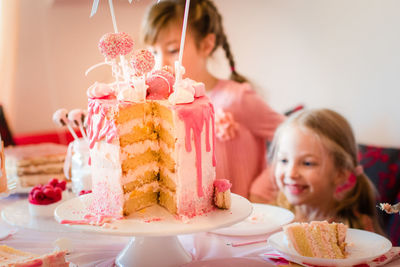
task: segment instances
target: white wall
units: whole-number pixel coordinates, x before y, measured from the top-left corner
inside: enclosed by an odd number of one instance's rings
[[[337,0],[333,1],[313,0],[215,0],[224,18],[224,23],[237,63],[237,69],[249,78],[272,107],[283,112],[301,103],[309,107],[327,107],[337,110],[349,119],[360,142],[380,145],[400,147],[400,33],[400,0]],[[20,43],[15,94],[18,100],[17,110],[13,111],[12,129],[16,134],[54,129],[51,117],[53,112],[61,106],[69,109],[86,106],[86,89],[96,80],[106,80],[110,71],[105,67],[96,70],[86,78],[83,73],[90,66],[104,59],[97,49],[97,42],[104,33],[112,31],[112,25],[106,1],[102,0],[98,13],[89,20],[92,1],[64,0],[43,1],[21,0]],[[140,0],[131,5],[125,0],[114,0],[119,29],[132,35],[137,43],[140,20],[147,5],[156,1]],[[225,61],[219,52],[211,69],[224,68],[217,73],[226,74]]]

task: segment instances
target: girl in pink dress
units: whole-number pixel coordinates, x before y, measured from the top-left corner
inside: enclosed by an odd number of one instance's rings
[[[191,0],[190,6],[187,31],[183,57],[183,65],[185,69],[185,76],[204,83],[209,97],[214,105],[216,116],[216,155],[217,163],[216,168],[217,178],[229,179],[232,184],[232,192],[248,198],[251,184],[266,166],[266,142],[272,139],[275,130],[285,117],[276,112],[263,101],[241,75],[235,70],[235,65],[228,41],[222,26],[222,18],[213,2],[209,0]],[[144,20],[143,29],[144,42],[152,47],[158,66],[174,66],[174,62],[178,60],[185,2],[184,0],[165,0],[154,4],[148,11]],[[207,60],[219,46],[223,49],[231,67],[231,76],[229,80],[220,80],[207,70]]]

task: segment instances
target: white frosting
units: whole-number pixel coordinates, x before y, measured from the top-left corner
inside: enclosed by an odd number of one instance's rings
[[[138,142],[134,144],[131,144],[121,148],[121,161],[123,161],[130,157],[141,154],[145,152],[149,149],[153,150],[154,151],[158,151],[160,147],[158,143],[154,141],[150,140],[146,140],[142,142]]]
[[[144,174],[145,172],[150,171],[154,171],[158,172],[159,168],[157,161],[143,165],[139,166],[135,169],[133,170],[129,170],[127,174],[122,176],[121,179],[122,184],[126,184],[132,182],[136,180]]]
[[[118,88],[116,88],[119,92],[117,96],[117,99],[120,101],[134,102],[136,98],[134,89],[128,84],[124,83],[120,83]]]
[[[130,86],[125,86],[121,88],[117,98],[121,101],[134,102],[145,102],[146,98],[147,90],[148,86],[145,82],[145,80],[144,76],[136,77],[138,76],[133,76],[132,80],[133,88]]]
[[[205,87],[203,83],[199,82],[197,82],[188,78],[186,78],[179,81],[176,81],[174,85],[174,92],[170,95],[168,99],[170,103],[175,104],[189,103],[193,102],[195,97],[197,98],[205,95]]]
[[[153,183],[146,184],[141,187],[137,189],[135,191],[146,192],[150,190],[154,190],[152,191],[155,192],[159,191],[159,186],[158,182],[151,182]],[[131,193],[133,192],[129,192],[124,194],[124,198],[125,200],[129,200],[131,197]]]
[[[111,85],[103,83],[95,82],[93,85],[88,88],[87,92],[87,96],[90,98],[101,98],[107,96],[108,96],[114,93],[114,91]]]

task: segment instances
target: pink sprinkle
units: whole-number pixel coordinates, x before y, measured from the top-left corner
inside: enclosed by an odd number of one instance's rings
[[[145,49],[141,49],[136,51],[135,52],[131,59],[131,63],[136,71],[136,74],[139,76],[143,75],[149,72],[154,68],[155,64],[155,60],[154,56],[150,51]]]
[[[149,219],[148,219],[143,222],[148,223],[157,221],[161,221],[162,219],[158,217],[155,218]]]
[[[213,184],[217,191],[220,192],[224,192],[230,189],[232,185],[229,180],[225,179],[216,179]]]
[[[105,57],[109,59],[113,59],[117,57],[119,55],[125,55],[131,52],[133,48],[134,43],[131,37],[127,34],[123,32],[119,33],[108,33],[102,36],[102,37],[99,42],[98,46],[100,51]]]

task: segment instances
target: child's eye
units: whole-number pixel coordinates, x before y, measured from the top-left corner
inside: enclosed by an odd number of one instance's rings
[[[285,164],[289,161],[288,160],[283,158],[283,159],[278,160],[283,164]]]
[[[179,48],[175,48],[177,49],[170,49],[169,48],[168,53],[173,54],[175,54],[179,52]]]
[[[317,164],[315,162],[309,161],[305,161],[304,160],[303,165],[308,166],[314,166]]]

